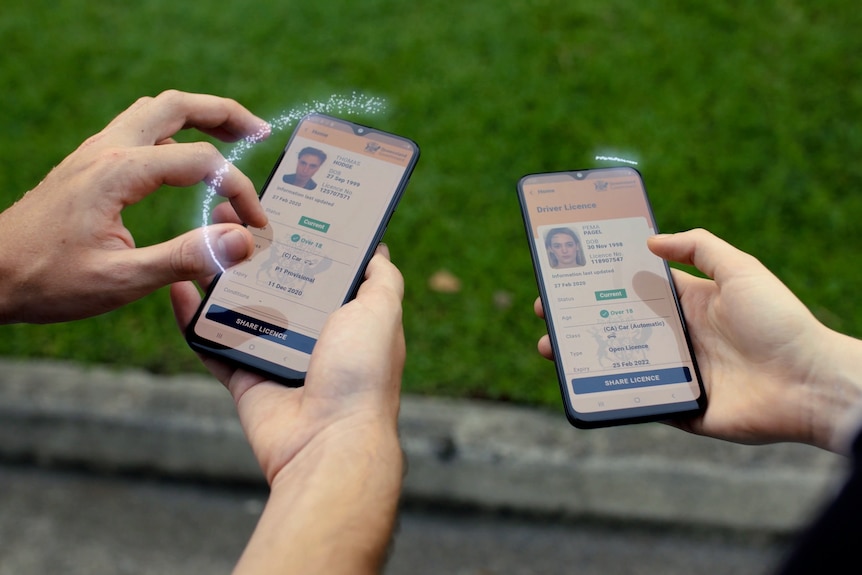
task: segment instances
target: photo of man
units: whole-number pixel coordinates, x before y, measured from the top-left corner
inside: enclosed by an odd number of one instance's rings
[[[326,154],[321,150],[311,147],[305,147],[299,152],[297,162],[296,173],[284,175],[282,179],[284,183],[294,185],[308,190],[312,190],[316,188],[317,184],[312,178],[326,159]]]

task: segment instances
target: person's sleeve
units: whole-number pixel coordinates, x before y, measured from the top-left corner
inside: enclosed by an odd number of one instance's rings
[[[849,476],[835,499],[829,503],[813,523],[799,537],[782,563],[778,572],[782,575],[825,573],[859,573],[861,568],[858,564],[862,543],[862,461],[862,433],[858,433],[853,442],[851,451],[852,463]]]

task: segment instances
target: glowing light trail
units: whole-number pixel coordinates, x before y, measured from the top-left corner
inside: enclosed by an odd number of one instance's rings
[[[202,207],[202,221],[205,243],[210,254],[219,269],[224,272],[225,268],[219,260],[212,245],[207,226],[208,226],[211,213],[210,206],[232,164],[240,160],[247,151],[265,138],[268,134],[278,132],[291,125],[310,113],[341,114],[350,115],[359,113],[376,114],[385,110],[385,99],[367,96],[354,92],[349,96],[333,95],[326,101],[316,100],[283,113],[277,118],[271,121],[257,132],[237,142],[226,158],[226,162],[214,175],[212,179],[207,185]]]
[[[608,161],[619,162],[628,164],[633,165],[638,165],[637,161],[627,159],[614,156],[607,156],[599,155],[595,157],[595,160],[600,161]]]

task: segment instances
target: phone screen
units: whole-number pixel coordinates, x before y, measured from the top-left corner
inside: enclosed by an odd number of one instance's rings
[[[574,426],[587,427],[665,418],[670,416],[695,413],[705,407],[705,394],[666,261],[649,252],[646,242],[657,230],[640,173],[633,168],[621,167],[524,176],[518,185],[519,195],[567,415]]]
[[[308,368],[310,356],[327,316],[353,296],[366,266],[382,236],[418,158],[418,146],[408,139],[318,113],[301,119],[260,193],[260,201],[270,221],[264,228],[248,228],[256,239],[253,257],[217,276],[186,335],[195,350],[214,354],[288,382],[301,383]]]

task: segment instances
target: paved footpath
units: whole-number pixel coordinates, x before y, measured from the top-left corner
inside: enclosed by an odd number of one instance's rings
[[[745,566],[712,572],[758,572],[770,564],[781,545],[804,524],[843,474],[844,459],[809,447],[787,444],[754,448],[699,438],[656,423],[582,432],[569,426],[558,412],[494,403],[405,396],[402,405],[400,427],[408,464],[403,496],[405,509],[389,572],[537,573],[558,572],[545,564],[580,565],[585,573],[674,573],[671,556],[692,568],[697,559],[671,550],[678,544],[712,565],[718,556]],[[252,526],[266,493],[260,474],[244,440],[229,398],[222,387],[206,376],[157,377],[143,372],[81,367],[75,364],[4,361],[0,361],[0,461],[6,462],[0,471],[0,573],[76,572],[53,563],[32,571],[4,566],[49,557],[47,543],[34,547],[34,542],[68,539],[87,533],[88,525],[112,525],[104,520],[76,523],[84,500],[89,514],[110,513],[119,527],[130,524],[124,518],[129,508],[136,525],[149,525],[167,541],[152,544],[168,556],[169,542],[183,547],[184,535],[172,527],[172,521],[200,537],[210,527],[208,505],[233,507],[226,517],[239,517],[235,531],[228,527],[211,545],[225,551],[230,562]],[[110,550],[129,548],[102,544],[112,538],[97,531],[84,538],[107,555],[115,573],[210,572],[206,569],[143,569],[141,561],[121,570]],[[601,556],[617,561],[618,569],[585,570]],[[536,568],[519,567],[514,560],[521,555]],[[447,557],[458,564],[441,567]],[[108,529],[118,538],[124,531]],[[221,564],[213,572],[227,571]]]
[[[168,481],[137,475],[105,475],[87,471],[0,464],[0,575],[98,575],[229,574],[254,526],[267,494],[263,488],[215,485],[186,481]],[[713,575],[753,575],[769,573],[782,551],[782,541],[760,536],[693,532],[663,527],[597,523],[589,521],[562,522],[547,518],[527,518],[505,514],[409,507],[403,509],[385,575],[512,575],[574,573],[582,575],[644,574],[675,575],[706,573]]]

